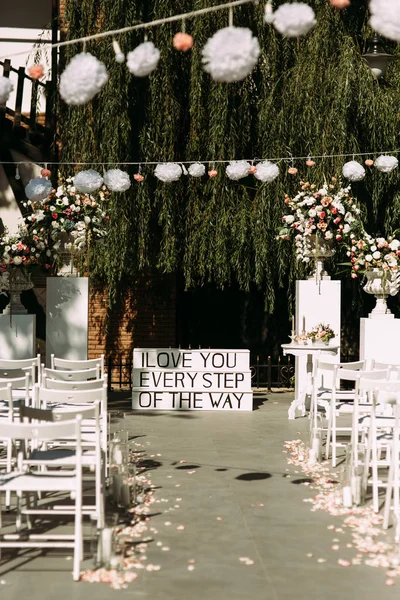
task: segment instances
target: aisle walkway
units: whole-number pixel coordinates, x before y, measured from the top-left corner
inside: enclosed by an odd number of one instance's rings
[[[393,588],[385,586],[385,570],[362,566],[341,567],[336,559],[354,556],[354,550],[345,547],[351,541],[348,529],[338,535],[327,528],[331,523],[339,528],[343,519],[320,512],[310,512],[311,505],[302,501],[312,495],[312,491],[299,483],[303,475],[288,467],[283,449],[283,441],[306,436],[308,419],[286,420],[290,394],[257,395],[258,408],[252,413],[203,412],[181,413],[137,413],[128,417],[130,432],[147,449],[150,477],[156,487],[154,513],[149,525],[152,541],[148,546],[146,563],[161,566],[159,571],[140,571],[138,579],[124,590],[114,591],[104,584],[73,583],[69,571],[71,563],[63,557],[41,557],[23,564],[19,568],[0,577],[8,583],[0,591],[4,600],[65,598],[102,600],[113,596],[149,600],[228,600],[351,599],[370,600],[392,598],[398,595],[400,582]],[[334,535],[340,537],[340,554],[330,549]]]

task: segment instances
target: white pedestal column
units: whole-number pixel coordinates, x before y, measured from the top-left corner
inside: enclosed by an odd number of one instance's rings
[[[320,323],[328,324],[334,330],[336,337],[332,339],[332,344],[340,346],[341,314],[341,282],[324,279],[317,282],[314,278],[309,280],[297,280],[296,285],[296,332],[309,331]],[[296,356],[295,363],[295,399],[300,398],[309,387],[309,376],[307,372],[307,356]],[[323,385],[329,387],[331,383],[331,373],[322,374],[318,387]],[[323,358],[328,362],[340,362],[340,351],[335,355],[328,354]]]
[[[52,353],[61,358],[72,360],[86,360],[88,351],[88,317],[89,295],[89,279],[85,277],[56,277],[47,279],[46,302],[46,365],[50,366],[50,357]]]
[[[17,360],[31,358],[36,355],[36,315],[4,314],[0,314],[0,358],[7,360]]]
[[[400,346],[399,342],[400,336],[400,319],[393,318],[393,315],[388,315],[381,318],[360,318],[360,360],[375,361],[388,364],[400,364]]]

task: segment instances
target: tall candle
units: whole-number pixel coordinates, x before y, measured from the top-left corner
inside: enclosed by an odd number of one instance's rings
[[[293,315],[292,317],[292,326],[291,328],[293,333],[295,330],[295,319]]]
[[[302,332],[305,333],[306,329],[305,321],[305,317],[303,314],[302,321]]]
[[[348,486],[344,486],[342,491],[343,495],[343,506],[349,508],[353,507],[352,506],[352,494],[351,487],[350,485]]]

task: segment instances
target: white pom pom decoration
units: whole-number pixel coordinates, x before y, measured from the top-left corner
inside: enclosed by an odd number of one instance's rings
[[[363,166],[359,163],[355,161],[350,161],[345,163],[342,170],[343,176],[351,181],[355,182],[364,179],[365,175],[365,170]]]
[[[105,65],[89,53],[83,52],[73,57],[60,77],[60,95],[67,104],[76,105],[81,105],[92,99],[102,88],[108,80],[108,74]]]
[[[175,163],[162,163],[157,165],[154,174],[158,179],[166,183],[175,181],[179,180],[182,174],[182,168],[179,164]]]
[[[52,190],[52,182],[47,179],[48,178],[37,178],[31,179],[25,188],[25,193],[28,199],[32,201],[40,201],[44,199],[49,195]]]
[[[251,166],[247,161],[231,161],[226,169],[226,173],[228,177],[232,180],[239,180],[245,177],[249,174]]]
[[[315,14],[310,6],[304,3],[286,3],[280,6],[273,14],[273,23],[278,32],[287,37],[297,37],[307,34],[316,24]]]
[[[396,0],[370,0],[370,9],[371,17],[369,22],[371,27],[378,33],[387,38],[400,43],[400,3]]]
[[[205,173],[206,169],[204,164],[199,163],[195,163],[191,165],[190,166],[188,170],[190,175],[197,178],[202,177]]]
[[[90,193],[94,192],[100,188],[103,184],[103,178],[97,171],[90,169],[91,170],[80,171],[73,179],[74,185],[79,192],[84,193]]]
[[[148,41],[141,44],[132,51],[127,54],[127,66],[130,72],[137,77],[144,77],[150,74],[152,71],[156,69],[160,58],[160,51],[155,47],[153,43]]]
[[[398,160],[396,157],[388,155],[380,155],[376,160],[374,164],[376,168],[380,171],[385,173],[389,173],[398,167]]]
[[[119,169],[110,169],[105,173],[104,178],[104,183],[111,191],[116,192],[123,192],[129,189],[131,185],[129,174]]]
[[[0,76],[0,104],[3,104],[7,102],[8,98],[14,87],[9,78],[3,77],[5,76]]]
[[[246,76],[250,74],[257,62],[260,54],[260,48],[258,40],[249,28],[241,28],[230,26],[217,31],[207,42],[202,51],[202,61],[204,66],[204,70],[209,73],[214,80],[220,82],[231,82],[243,80]]]
[[[257,170],[254,174],[254,177],[260,181],[269,183],[278,177],[279,173],[279,169],[277,165],[269,161],[264,161],[256,165]]]

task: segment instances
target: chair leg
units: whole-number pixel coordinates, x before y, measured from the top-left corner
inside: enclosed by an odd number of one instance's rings
[[[388,529],[389,523],[391,503],[393,483],[393,470],[394,468],[393,461],[392,459],[389,469],[387,486],[385,500],[383,519],[383,529]]]
[[[332,430],[332,410],[329,411],[328,422],[328,426],[326,442],[326,450],[325,455],[326,459],[329,459],[330,450],[330,446]]]
[[[83,558],[83,544],[82,521],[82,499],[81,494],[77,493],[75,500],[75,528],[74,547],[73,570],[73,581],[79,581],[80,577],[80,568],[81,562]]]
[[[336,442],[336,409],[335,405],[332,409],[332,467],[336,467],[336,451],[337,447]]]

